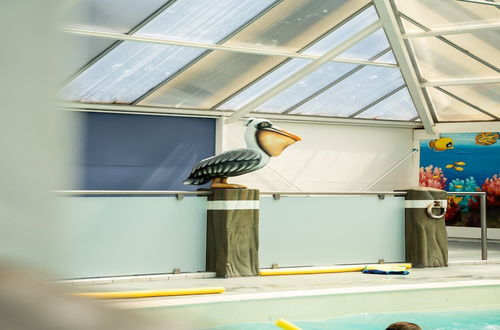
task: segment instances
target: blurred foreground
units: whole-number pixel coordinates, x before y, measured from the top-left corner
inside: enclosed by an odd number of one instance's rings
[[[60,220],[57,200],[52,191],[64,188],[74,177],[68,171],[71,155],[75,153],[73,146],[77,145],[78,123],[67,122],[63,110],[57,109],[55,97],[57,87],[61,82],[59,72],[63,71],[65,61],[78,54],[78,49],[65,49],[60,36],[56,32],[57,23],[66,8],[79,1],[1,0],[0,5],[0,37],[2,41],[2,50],[0,54],[0,294],[0,329],[5,330],[112,329],[166,329],[179,328],[170,323],[153,321],[129,311],[119,311],[104,307],[100,302],[69,296],[63,287],[52,285],[52,280],[60,278],[68,257],[64,253],[64,225],[71,225]]]

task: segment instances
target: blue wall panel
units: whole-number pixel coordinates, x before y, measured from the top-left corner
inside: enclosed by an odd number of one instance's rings
[[[84,113],[83,118],[84,127],[83,134],[84,148],[82,158],[81,170],[83,179],[80,188],[90,190],[194,190],[198,187],[182,185],[182,181],[187,177],[193,165],[202,159],[214,155],[215,151],[215,119],[143,115],[114,114],[98,113]]]

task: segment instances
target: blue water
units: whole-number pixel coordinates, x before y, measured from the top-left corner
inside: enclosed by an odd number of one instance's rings
[[[444,176],[448,178],[447,184],[456,178],[463,179],[474,177],[479,187],[483,184],[485,178],[491,177],[495,174],[500,174],[500,140],[496,143],[491,145],[485,146],[475,144],[475,139],[476,133],[462,133],[458,134],[442,134],[441,137],[449,137],[453,139],[454,149],[437,152],[428,147],[429,140],[422,140],[420,150],[420,167],[426,167],[430,165],[442,168]],[[466,163],[463,167],[464,171],[457,171],[453,168],[447,169],[446,165],[461,161]],[[446,185],[445,189],[449,188]]]
[[[431,329],[436,330],[500,330],[500,310],[483,310],[479,311],[463,311],[443,312],[421,313],[371,313],[348,315],[327,320],[314,322],[308,321],[301,321],[287,320],[302,329],[307,330],[324,330],[328,329],[337,330],[350,330],[385,329],[390,324],[394,322],[403,321],[415,323],[425,330]],[[221,326],[214,328],[218,330],[280,330],[273,322],[262,322],[260,323],[244,323]]]

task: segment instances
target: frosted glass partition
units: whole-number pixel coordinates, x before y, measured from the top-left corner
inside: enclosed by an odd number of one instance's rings
[[[66,254],[66,261],[64,278],[78,278],[165,273],[172,273],[176,267],[182,272],[196,272],[205,271],[206,250],[206,196],[187,196],[180,200],[173,196],[74,196],[60,197],[65,219],[61,244]],[[270,268],[273,263],[281,267],[292,266],[315,266],[344,264],[375,263],[382,259],[388,262],[404,262],[404,198],[387,196],[382,201],[376,196],[346,197],[333,196],[309,197],[305,196],[283,197],[276,201],[272,197],[260,196],[260,240],[259,255],[261,268]]]
[[[309,197],[305,196],[285,196],[278,200],[268,197],[261,197],[259,258],[261,268],[270,268],[272,264],[277,264],[281,267],[296,266],[323,266],[343,264],[377,263],[381,258],[388,262],[401,262],[405,260],[404,215],[404,197],[387,196],[382,200],[375,196],[346,197],[334,196]]]
[[[206,197],[186,197],[180,201],[173,196],[164,197],[150,196],[77,197],[71,196],[61,198],[65,221],[64,236],[64,246],[68,261],[64,278],[78,278],[161,273],[172,273],[175,267],[184,272],[205,271]]]

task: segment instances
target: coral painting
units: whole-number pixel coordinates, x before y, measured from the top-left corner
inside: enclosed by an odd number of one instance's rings
[[[500,136],[499,132],[479,132],[477,133],[464,133],[442,134],[439,138],[421,141],[419,181],[421,186],[433,187],[451,192],[470,192],[483,191],[487,193],[487,217],[488,227],[500,228],[500,143],[496,143]],[[466,226],[476,227],[480,225],[479,218],[479,198],[475,196],[450,195],[448,199],[448,206],[445,218],[447,225]]]

